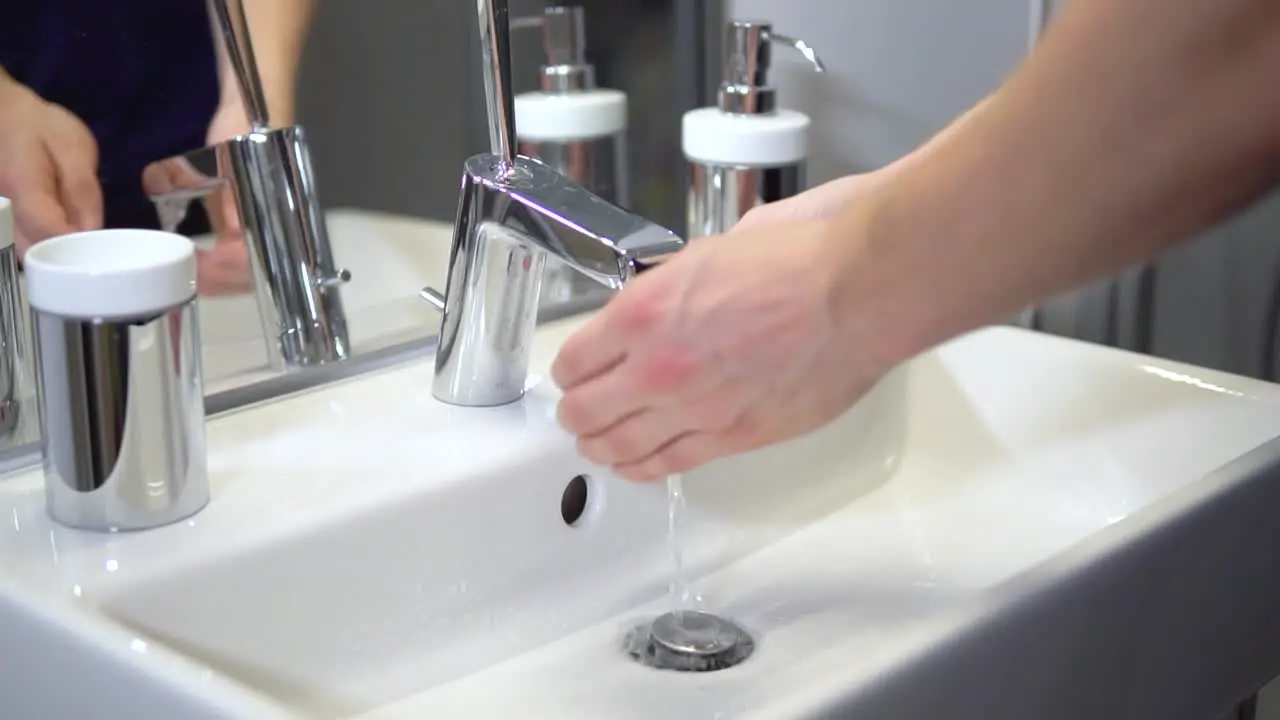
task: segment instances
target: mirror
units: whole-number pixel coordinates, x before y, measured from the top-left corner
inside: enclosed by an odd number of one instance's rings
[[[438,328],[439,315],[416,295],[425,284],[444,287],[461,164],[467,156],[489,149],[473,6],[462,2],[424,3],[413,0],[379,0],[366,3],[315,3],[297,80],[296,121],[305,128],[314,174],[316,198],[335,268],[349,270],[349,279],[334,286],[345,324],[344,358],[305,366],[281,363],[263,324],[264,293],[254,293],[249,264],[239,259],[243,276],[233,292],[201,293],[199,316],[207,413],[213,414],[428,354]],[[625,92],[629,103],[621,164],[630,193],[622,204],[673,229],[684,227],[684,165],[679,142],[680,114],[705,103],[715,82],[712,48],[718,42],[719,4],[690,0],[569,0],[566,4],[582,6],[586,18],[586,60],[595,66],[597,85]],[[30,331],[13,343],[3,330],[29,314],[7,302],[0,310],[0,466],[0,474],[39,462],[39,434]],[[154,227],[169,226],[193,239],[201,253],[217,252],[216,229],[245,226],[244,203],[227,202],[218,184],[229,159],[214,155],[206,173],[207,186],[164,185],[165,192],[154,192]],[[536,91],[546,57],[538,33],[514,33],[515,92]],[[591,283],[574,283],[572,292],[544,298],[541,316],[549,319],[596,307],[608,298],[605,290]],[[512,0],[512,16],[536,16],[551,2]],[[14,80],[25,81],[22,62],[10,63],[0,50],[0,67],[15,69]],[[61,88],[72,111],[75,81]],[[22,291],[20,274],[7,280]],[[0,287],[7,283],[0,263]]]

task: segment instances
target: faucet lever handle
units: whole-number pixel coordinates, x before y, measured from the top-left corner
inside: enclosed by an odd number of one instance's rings
[[[491,150],[505,165],[504,170],[509,170],[515,164],[515,121],[510,50],[509,0],[477,0],[477,6],[483,64],[483,79],[485,88]]]
[[[437,290],[428,285],[420,290],[418,294],[420,298],[424,300],[438,311],[444,313],[446,304],[445,296]]]
[[[253,132],[261,132],[269,128],[269,109],[265,100],[244,8],[242,0],[212,0],[213,16],[221,37],[224,50],[235,74],[240,92]]]

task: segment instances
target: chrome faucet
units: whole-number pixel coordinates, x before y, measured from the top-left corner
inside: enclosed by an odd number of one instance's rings
[[[296,125],[271,129],[241,0],[213,0],[214,21],[236,76],[251,123],[250,132],[223,142],[151,163],[143,172],[143,188],[155,203],[164,228],[172,230],[183,220],[190,201],[209,198],[221,189],[231,193],[246,243],[264,336],[273,347],[272,365],[307,366],[342,360],[349,354],[348,328],[338,288],[351,278],[349,271],[336,269],[316,188],[309,146],[303,129]]]
[[[34,403],[26,402],[35,396],[32,369],[28,367],[30,345],[26,330],[27,325],[16,261],[16,251],[10,219],[10,200],[0,197],[0,450],[8,449],[26,440],[17,435],[23,410]]]
[[[655,263],[683,247],[684,241],[671,231],[595,195],[539,161],[515,154],[514,104],[511,88],[509,9],[507,0],[477,0],[490,136],[492,151],[466,159],[444,295],[428,287],[420,293],[443,313],[436,359],[433,395],[442,402],[465,406],[498,406],[519,400],[524,393],[544,262],[548,253],[602,284],[618,288]]]

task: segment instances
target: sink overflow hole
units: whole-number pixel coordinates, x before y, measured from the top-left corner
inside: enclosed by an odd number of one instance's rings
[[[580,522],[587,508],[589,497],[589,486],[587,477],[583,475],[578,475],[569,481],[563,492],[561,500],[561,512],[563,521],[571,527],[576,527]]]

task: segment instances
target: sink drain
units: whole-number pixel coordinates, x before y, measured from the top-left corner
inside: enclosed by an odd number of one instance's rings
[[[644,665],[658,669],[692,672],[709,672],[729,668],[747,659],[755,649],[755,642],[748,633],[735,623],[715,615],[698,611],[677,611],[662,615],[650,622],[643,623],[629,631],[624,639],[624,648],[631,657]]]

